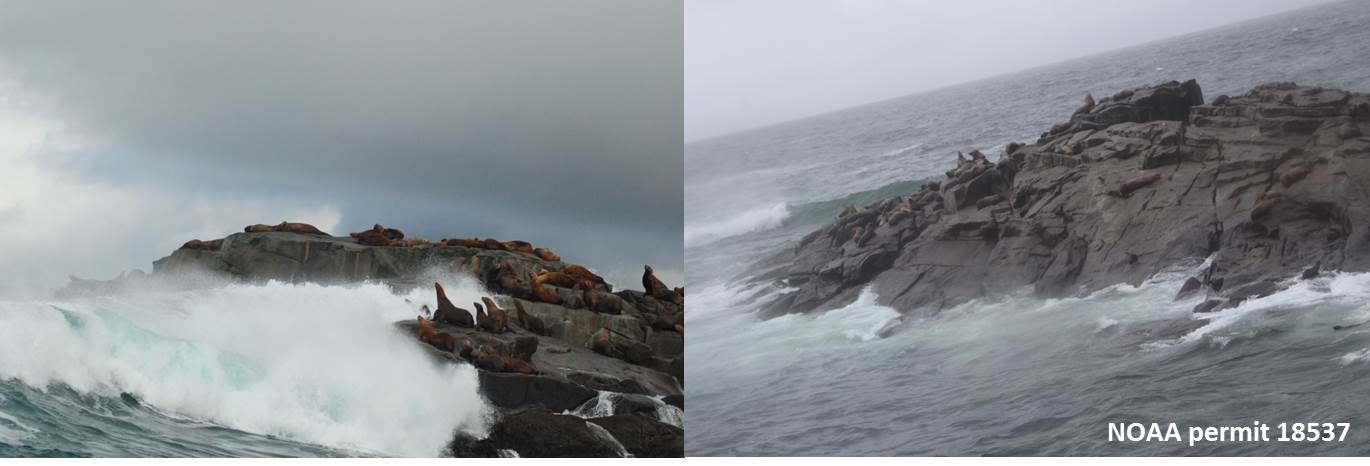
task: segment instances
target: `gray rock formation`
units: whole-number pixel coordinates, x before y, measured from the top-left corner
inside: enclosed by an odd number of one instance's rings
[[[1212,267],[1197,279],[1201,290],[1221,307],[1276,291],[1279,283],[1319,263],[1324,270],[1365,271],[1370,267],[1370,196],[1365,184],[1370,174],[1370,95],[1282,82],[1262,85],[1241,96],[1219,96],[1206,105],[1197,82],[1173,82],[1122,91],[1056,125],[1032,144],[1011,144],[994,164],[976,156],[961,160],[942,182],[929,184],[919,193],[846,210],[830,224],[802,239],[799,244],[755,264],[744,276],[754,282],[778,281],[796,290],[763,305],[764,316],[835,308],[853,301],[861,289],[871,284],[882,302],[912,315],[931,315],[951,305],[1029,287],[1038,296],[1053,297],[1092,291],[1121,282],[1135,284],[1180,261],[1212,257]]]

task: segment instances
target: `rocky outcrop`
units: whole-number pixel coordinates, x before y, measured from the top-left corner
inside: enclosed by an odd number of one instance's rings
[[[1040,296],[1052,297],[1091,291],[1119,283],[1136,284],[1164,268],[1196,258],[1212,258],[1211,266],[1186,293],[1205,293],[1208,310],[1277,291],[1279,282],[1296,276],[1316,263],[1324,270],[1364,271],[1370,268],[1370,193],[1362,180],[1370,178],[1370,95],[1282,82],[1262,85],[1241,96],[1219,96],[1206,104],[1197,82],[1171,82],[1122,91],[1081,108],[1068,121],[1056,125],[1031,144],[1010,144],[994,164],[981,157],[962,158],[944,181],[929,183],[918,193],[845,210],[830,224],[804,237],[797,245],[759,262],[743,275],[753,282],[772,282],[795,289],[762,306],[766,316],[835,308],[854,300],[861,289],[872,285],[881,302],[913,315],[927,315],[968,300],[1028,288]]]
[[[488,239],[446,239],[434,243],[406,237],[402,231],[380,225],[342,237],[331,236],[305,224],[285,222],[278,225],[253,225],[219,240],[191,240],[166,257],[155,261],[152,274],[130,273],[109,281],[74,279],[59,295],[104,294],[156,282],[157,276],[178,276],[177,285],[189,282],[184,277],[200,277],[208,287],[228,281],[256,282],[275,281],[338,284],[370,280],[388,284],[400,291],[422,286],[433,291],[433,300],[413,310],[421,316],[395,323],[396,328],[441,363],[469,364],[478,370],[481,394],[496,408],[496,420],[488,438],[475,440],[457,432],[448,453],[459,456],[490,456],[514,452],[523,456],[617,456],[628,454],[606,429],[575,416],[549,413],[573,411],[605,392],[621,393],[621,399],[645,400],[664,406],[658,399],[683,397],[683,296],[657,281],[656,295],[633,290],[617,290],[585,266],[563,262],[557,253],[525,242]],[[649,455],[683,456],[683,443],[669,443],[673,426],[653,418],[654,414],[634,410],[641,419],[610,421],[611,425]],[[453,273],[472,274],[493,294],[468,310],[450,301],[432,278]],[[638,428],[651,430],[639,436],[631,431]]]

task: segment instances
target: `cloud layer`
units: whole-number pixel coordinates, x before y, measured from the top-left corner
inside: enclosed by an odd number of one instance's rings
[[[41,143],[7,150],[9,164],[20,158],[49,183],[38,183],[48,196],[90,200],[85,209],[118,211],[110,228],[152,222],[169,228],[135,241],[179,244],[188,232],[216,238],[251,223],[308,217],[335,223],[336,235],[382,222],[425,237],[490,236],[547,244],[573,259],[604,269],[639,270],[643,262],[677,275],[682,267],[681,40],[680,6],[668,1],[597,0],[590,2],[405,1],[401,2],[0,2],[0,80],[12,131],[39,131]],[[59,220],[31,217],[36,210],[80,212],[80,206],[47,206],[28,199],[17,203],[27,224]],[[64,141],[80,140],[76,147],[57,147],[53,133],[59,128]],[[127,265],[143,266],[169,249]],[[204,219],[186,210],[206,210]]]

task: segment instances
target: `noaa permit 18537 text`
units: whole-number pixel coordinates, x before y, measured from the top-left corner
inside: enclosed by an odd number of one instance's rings
[[[1338,442],[1344,441],[1351,426],[1346,422],[1335,423],[1325,422],[1282,422],[1273,424],[1256,421],[1249,425],[1224,426],[1180,425],[1176,423],[1136,423],[1112,422],[1108,424],[1108,439],[1112,442],[1165,442],[1186,443],[1191,446],[1208,443],[1259,442]]]

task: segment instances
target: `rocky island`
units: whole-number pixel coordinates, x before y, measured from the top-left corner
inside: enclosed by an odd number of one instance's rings
[[[434,291],[437,308],[417,310],[418,318],[395,323],[395,330],[410,336],[440,363],[469,364],[477,368],[481,394],[497,409],[496,420],[485,439],[456,432],[445,453],[455,456],[596,456],[683,457],[683,288],[669,288],[644,267],[643,291],[615,289],[586,267],[564,261],[555,252],[520,241],[469,238],[447,239],[435,242],[406,238],[401,230],[379,226],[338,238],[307,224],[283,222],[277,225],[252,225],[222,239],[189,241],[170,255],[155,262],[152,274],[131,273],[110,281],[74,279],[58,296],[110,292],[160,275],[203,274],[245,282],[283,281],[341,284],[372,280],[400,289],[427,288]],[[440,283],[424,282],[425,273],[434,270],[472,274],[492,295],[466,309],[451,303]]]
[[[1269,295],[1295,280],[1328,271],[1370,271],[1370,147],[1370,95],[1284,82],[1260,85],[1240,96],[1219,95],[1207,102],[1197,82],[1190,80],[1127,89],[1096,101],[1089,95],[1068,121],[1057,124],[1031,144],[1010,143],[994,163],[977,150],[961,156],[943,180],[924,184],[919,192],[844,210],[837,218],[785,250],[753,265],[740,279],[788,290],[762,306],[763,317],[836,308],[855,300],[862,289],[871,286],[881,302],[909,316],[927,317],[955,304],[1025,289],[1042,298],[1075,295],[1122,283],[1136,284],[1178,262],[1207,259],[1207,269],[1187,280],[1180,295],[1205,294],[1195,313],[1235,306],[1244,300]]]

